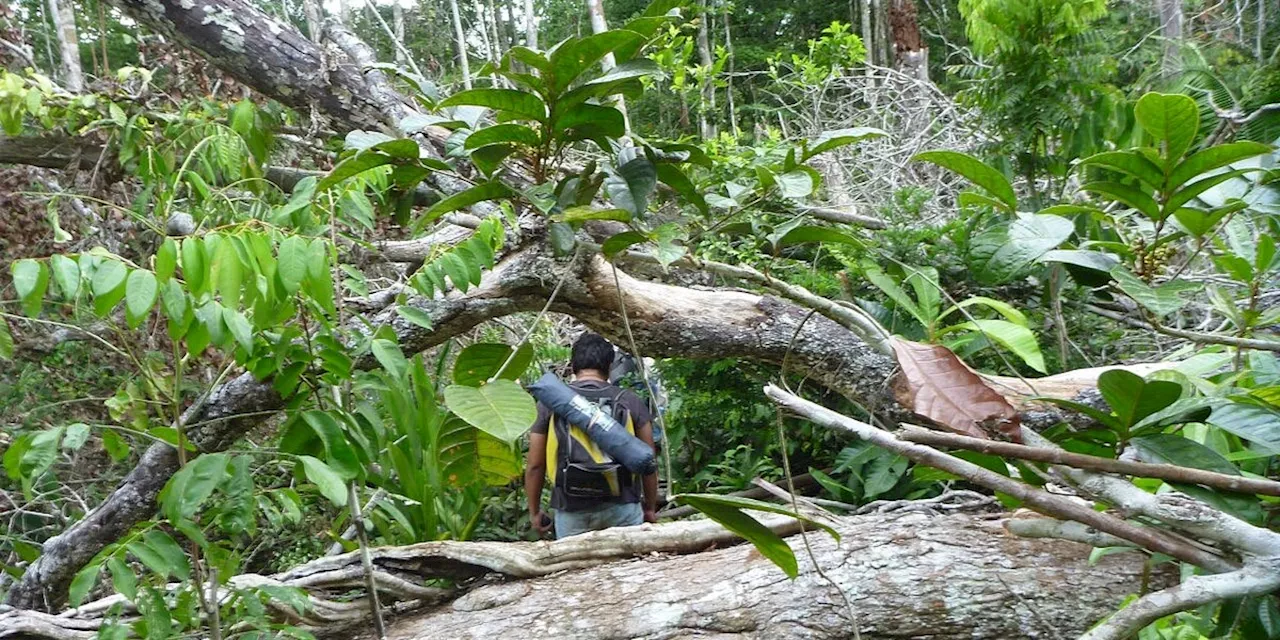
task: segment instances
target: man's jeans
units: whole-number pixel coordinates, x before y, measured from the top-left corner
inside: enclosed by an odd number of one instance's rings
[[[641,505],[637,503],[607,503],[591,510],[579,511],[556,510],[554,514],[555,529],[557,540],[582,533],[614,527],[639,525],[643,523],[643,513]]]

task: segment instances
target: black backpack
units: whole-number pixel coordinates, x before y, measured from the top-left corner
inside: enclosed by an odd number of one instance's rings
[[[580,427],[569,423],[553,413],[550,419],[547,448],[548,458],[554,462],[547,467],[550,481],[568,499],[582,501],[614,501],[636,491],[638,478],[596,445]],[[630,435],[636,432],[628,410],[620,403],[624,390],[604,387],[597,389],[574,389],[577,393],[595,404],[625,427]]]

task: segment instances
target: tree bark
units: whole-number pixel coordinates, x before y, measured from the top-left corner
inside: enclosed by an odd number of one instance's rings
[[[403,45],[405,41],[405,25],[404,10],[399,2],[392,3],[392,17],[393,35],[399,46],[395,46],[395,58],[398,64],[403,65],[407,65],[409,60],[404,50]]]
[[[603,0],[586,0],[586,4],[593,35],[602,33],[608,30],[603,4]],[[613,104],[623,113],[625,130],[629,136],[631,130],[629,117],[626,107],[625,99],[619,95],[613,97]],[[613,53],[608,53],[601,60],[601,68],[607,73],[616,67],[616,60]]]
[[[525,46],[536,50],[538,47],[538,32],[534,0],[524,0],[525,24],[524,23],[526,41]]]
[[[919,28],[917,17],[917,11],[914,0],[890,0],[888,15],[895,58],[895,64],[898,69],[923,81],[928,81],[928,51]]]
[[[64,88],[77,93],[83,90],[84,85],[74,7],[71,0],[45,0],[57,36],[61,61],[59,79]]]
[[[1095,568],[1088,565],[1089,547],[1069,542],[1019,539],[1004,532],[999,522],[970,516],[929,517],[917,514],[894,519],[863,517],[840,520],[841,544],[822,533],[807,534],[818,564],[834,585],[815,573],[799,535],[787,540],[800,562],[801,575],[793,582],[749,545],[685,556],[662,556],[606,565],[547,578],[482,587],[426,615],[401,618],[391,624],[387,634],[394,640],[438,638],[479,639],[521,637],[536,629],[539,636],[580,639],[631,638],[749,638],[828,640],[855,638],[855,623],[863,640],[886,638],[972,639],[1063,638],[1078,634],[1142,587],[1143,556],[1135,553],[1106,556]],[[1170,576],[1157,573],[1154,582],[1167,585]]]
[[[713,97],[713,79],[710,74],[713,63],[711,52],[709,36],[709,23],[711,15],[708,9],[708,0],[698,0],[699,19],[696,40],[700,66],[704,68],[706,75],[699,84],[699,134],[703,140],[710,140],[716,136],[711,119],[711,113]]]
[[[449,0],[449,4],[454,32],[455,42],[459,63],[463,79],[464,88],[468,89],[472,88],[466,41],[457,0]]]
[[[1161,35],[1164,39],[1162,59],[1162,75],[1165,81],[1170,81],[1175,75],[1181,71],[1180,46],[1183,35],[1183,21],[1182,0],[1157,0],[1157,7],[1160,23]]]

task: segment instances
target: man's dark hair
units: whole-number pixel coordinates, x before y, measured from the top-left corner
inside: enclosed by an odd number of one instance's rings
[[[593,333],[585,333],[572,345],[571,368],[574,373],[589,369],[597,370],[608,376],[614,357],[614,346],[600,335]]]

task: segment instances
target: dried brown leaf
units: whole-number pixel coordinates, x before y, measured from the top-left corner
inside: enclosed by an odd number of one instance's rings
[[[894,337],[891,342],[902,373],[894,390],[899,401],[913,412],[955,433],[986,439],[997,434],[1003,439],[1019,442],[1019,415],[1014,407],[946,347],[908,341]]]

